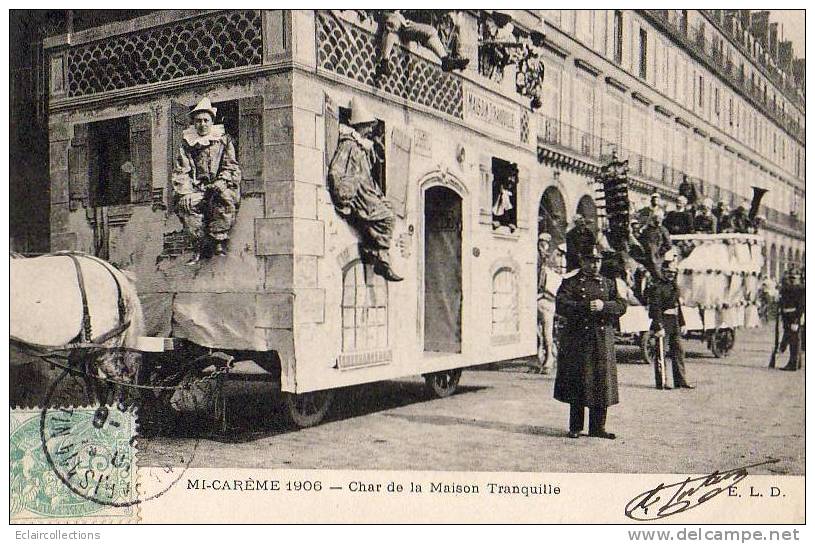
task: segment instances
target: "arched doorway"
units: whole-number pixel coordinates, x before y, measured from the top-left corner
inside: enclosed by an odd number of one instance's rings
[[[454,353],[461,353],[462,326],[462,199],[454,190],[440,186],[432,186],[424,192],[424,224],[424,351]]]
[[[598,227],[597,208],[593,198],[589,195],[585,195],[579,200],[576,212],[581,215],[587,220],[587,224],[591,226],[596,231]]]
[[[550,186],[544,191],[539,204],[538,221],[538,230],[539,234],[545,232],[551,234],[553,246],[557,246],[565,242],[565,236],[567,225],[567,221],[565,201],[562,194],[558,188],[554,186]]]

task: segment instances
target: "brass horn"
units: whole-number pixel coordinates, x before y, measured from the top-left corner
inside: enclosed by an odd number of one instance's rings
[[[750,210],[748,216],[751,221],[755,219],[758,214],[760,203],[764,195],[767,191],[769,190],[753,186],[753,195]]]

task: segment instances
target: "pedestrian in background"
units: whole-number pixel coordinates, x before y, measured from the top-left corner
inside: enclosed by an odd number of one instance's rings
[[[619,296],[615,283],[599,274],[602,258],[598,248],[592,247],[584,250],[579,256],[580,268],[578,273],[563,280],[556,297],[556,313],[566,321],[561,333],[554,393],[555,399],[570,405],[569,438],[578,438],[584,426],[585,408],[589,407],[589,436],[610,439],[616,438],[615,434],[605,431],[607,408],[619,402],[614,335],[614,322],[626,312],[626,301]]]
[[[780,301],[779,306],[784,329],[780,349],[782,353],[789,347],[790,357],[787,365],[780,370],[795,371],[801,368],[801,336],[804,319],[805,303],[805,287],[800,281],[800,275],[794,267],[790,267],[785,273],[780,291]]]
[[[538,358],[538,367],[531,369],[534,373],[549,374],[556,360],[556,346],[554,340],[555,297],[561,281],[561,277],[557,272],[556,257],[551,247],[551,235],[547,233],[540,233],[538,247],[538,262],[539,270],[537,295],[538,321],[538,337],[539,341]]]

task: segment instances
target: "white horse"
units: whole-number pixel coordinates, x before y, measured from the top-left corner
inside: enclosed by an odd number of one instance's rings
[[[32,258],[24,258],[12,255],[10,259],[10,333],[12,342],[32,351],[43,353],[65,350],[72,365],[82,365],[77,369],[85,373],[87,384],[94,377],[125,384],[134,383],[142,356],[137,350],[139,336],[144,335],[144,317],[134,282],[126,274],[109,263],[90,255],[73,252],[63,252]],[[99,402],[106,402],[108,388],[100,387],[105,381],[97,380],[96,392]]]

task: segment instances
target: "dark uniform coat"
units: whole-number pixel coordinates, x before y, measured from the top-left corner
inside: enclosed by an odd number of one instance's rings
[[[798,284],[788,284],[786,283],[781,286],[779,304],[783,326],[783,334],[781,345],[790,347],[790,365],[800,366],[800,351],[802,347],[803,330],[800,324],[805,310],[805,286]],[[798,329],[794,332],[791,325],[798,325]]]
[[[676,310],[676,318],[678,326],[684,326],[685,322],[681,311],[681,307],[679,303],[680,293],[678,286],[675,281],[670,281],[658,279],[654,279],[650,285],[646,288],[646,297],[648,304],[649,317],[652,319],[651,331],[666,327],[664,322],[666,318],[664,312],[667,310]]]
[[[693,216],[691,212],[674,210],[667,213],[662,225],[667,229],[670,234],[677,235],[691,234],[693,231]]]
[[[607,407],[619,403],[614,342],[614,322],[626,311],[626,301],[619,296],[614,282],[601,276],[589,276],[581,272],[563,281],[556,296],[556,313],[566,320],[560,339],[554,394],[555,399],[567,403],[597,408]],[[605,303],[601,312],[589,312],[589,302],[598,298]]]
[[[713,214],[707,215],[699,213],[694,219],[694,229],[696,233],[707,234],[716,234],[718,229],[716,217]]]
[[[687,199],[688,206],[692,206],[697,202],[698,196],[696,185],[692,182],[686,178],[680,183],[678,190],[679,194]]]
[[[742,207],[737,207],[731,215],[732,229],[737,233],[748,233],[751,225],[751,223],[746,210]]]

